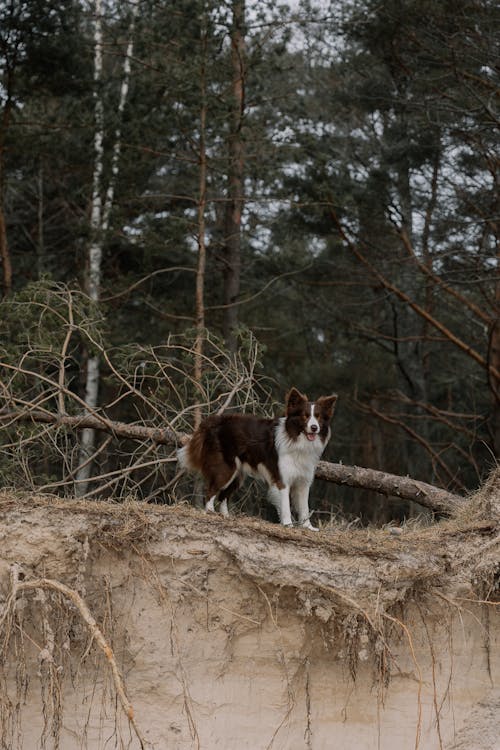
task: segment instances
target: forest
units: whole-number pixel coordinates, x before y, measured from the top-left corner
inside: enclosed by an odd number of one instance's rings
[[[0,0],[0,420],[2,485],[70,496],[173,502],[193,498],[193,482],[176,474],[175,452],[139,430],[145,427],[188,434],[203,415],[227,409],[279,414],[287,390],[293,385],[313,398],[335,392],[339,398],[326,459],[420,480],[463,496],[482,482],[500,457],[500,371],[499,178],[500,8],[495,0],[301,0],[294,2],[235,0]],[[420,513],[419,505],[317,480],[313,505],[324,522],[338,515],[382,523]],[[258,515],[268,512],[247,492],[238,502]],[[119,434],[114,422],[137,428],[136,438]],[[86,415],[100,421],[102,430],[81,419]]]

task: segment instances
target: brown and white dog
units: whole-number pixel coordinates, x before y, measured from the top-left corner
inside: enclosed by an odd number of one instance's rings
[[[291,503],[297,515],[298,525],[315,530],[310,521],[308,498],[316,467],[331,435],[330,424],[337,399],[337,395],[323,396],[312,402],[294,387],[287,393],[285,416],[280,418],[261,418],[251,415],[232,414],[209,417],[200,424],[187,444],[177,452],[179,463],[182,468],[199,472],[206,479],[206,511],[214,511],[216,501],[220,501],[220,513],[228,515],[227,502],[231,494],[240,487],[246,475],[265,480],[268,485],[268,499],[277,508],[281,524],[292,526]]]

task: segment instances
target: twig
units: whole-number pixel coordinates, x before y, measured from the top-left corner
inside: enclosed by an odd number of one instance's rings
[[[222,405],[217,412],[217,416],[223,414],[225,410],[229,407],[230,403],[234,397],[235,393],[241,388],[245,381],[245,375],[239,379],[230,392]]]
[[[65,378],[65,366],[68,347],[72,335],[75,329],[74,322],[72,298],[71,290],[68,290],[68,318],[69,316],[68,327],[61,351],[59,368],[58,383],[59,386],[58,401],[59,414],[65,414],[64,390]]]

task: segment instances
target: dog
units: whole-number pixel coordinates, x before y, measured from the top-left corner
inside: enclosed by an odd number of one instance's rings
[[[294,387],[286,394],[284,418],[263,418],[246,414],[233,414],[210,416],[199,425],[187,444],[178,450],[178,460],[181,468],[201,473],[206,483],[205,511],[215,511],[215,502],[220,501],[219,512],[228,516],[228,497],[241,486],[246,475],[265,481],[268,486],[268,499],[277,509],[282,526],[292,526],[291,504],[296,513],[298,526],[317,531],[310,521],[309,492],[318,462],[331,436],[330,425],[338,395],[323,396],[312,402]]]

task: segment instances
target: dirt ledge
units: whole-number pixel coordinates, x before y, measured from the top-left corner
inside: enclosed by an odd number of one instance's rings
[[[2,748],[100,748],[110,735],[118,747],[192,748],[327,748],[333,736],[338,746],[398,748],[461,748],[460,731],[470,738],[465,718],[480,716],[474,727],[478,750],[486,750],[494,707],[499,699],[500,633],[498,614],[500,481],[497,473],[455,518],[424,528],[349,530],[331,526],[316,534],[241,517],[229,519],[204,514],[187,506],[164,507],[72,501],[0,492],[0,607],[1,640],[0,700]],[[74,591],[87,605],[114,657],[134,714],[139,736],[117,703],[111,666],[74,602],[53,589],[25,588],[12,601],[13,569],[21,582],[55,580]]]

